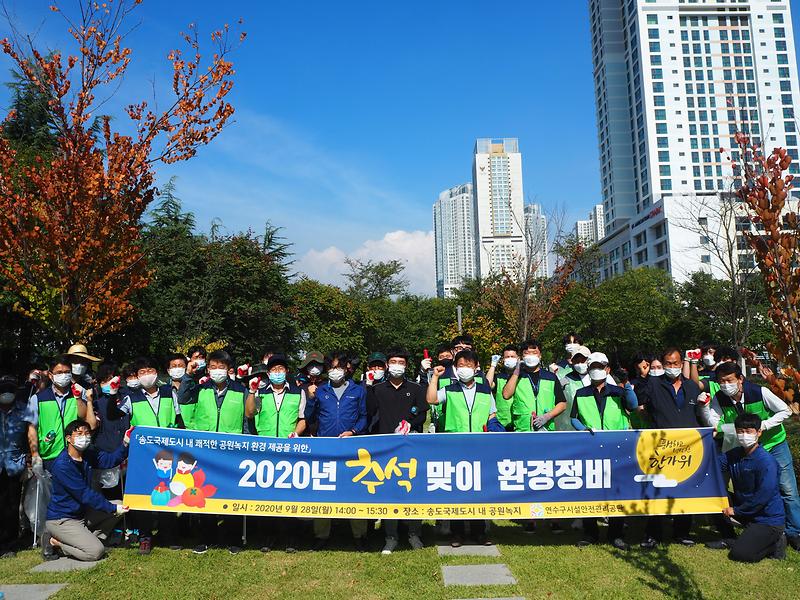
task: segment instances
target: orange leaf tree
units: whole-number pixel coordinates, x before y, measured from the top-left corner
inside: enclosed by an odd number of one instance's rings
[[[743,133],[737,133],[735,137],[739,150],[739,161],[734,166],[734,173],[742,180],[738,193],[757,231],[745,234],[765,284],[770,306],[768,313],[776,335],[775,342],[767,345],[771,353],[783,366],[784,379],[768,377],[771,388],[787,400],[798,413],[794,390],[800,385],[800,296],[800,224],[797,211],[797,201],[790,196],[793,175],[788,172],[792,159],[784,148],[779,148],[767,155]]]
[[[148,274],[140,242],[139,228],[142,215],[154,197],[154,162],[172,163],[192,158],[197,150],[219,134],[235,111],[227,99],[233,84],[234,67],[228,59],[234,43],[228,25],[210,34],[214,50],[206,65],[202,60],[199,38],[193,25],[182,37],[187,49],[170,52],[173,97],[167,110],[150,109],[145,101],[128,105],[125,112],[131,121],[125,134],[112,129],[110,117],[92,115],[107,100],[130,64],[131,50],[123,45],[126,21],[141,0],[112,0],[102,3],[83,1],[76,21],[54,6],[50,9],[63,15],[76,50],[66,56],[57,51],[45,55],[21,36],[0,40],[3,52],[9,56],[18,71],[50,98],[49,109],[57,140],[52,156],[36,158],[20,168],[15,148],[0,134],[0,276],[14,297],[14,308],[43,326],[60,342],[74,342],[117,329],[129,322],[133,312],[131,296],[148,283]]]

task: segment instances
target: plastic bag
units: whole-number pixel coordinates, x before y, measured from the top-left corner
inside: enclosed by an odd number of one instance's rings
[[[50,472],[45,472],[43,476],[39,477],[34,474],[27,482],[23,503],[24,511],[31,525],[31,529],[38,535],[44,530],[45,526],[47,508],[51,497],[52,483]]]
[[[114,488],[119,484],[120,478],[120,467],[115,467],[110,469],[99,469],[95,471],[94,470],[95,480],[98,486],[105,489]]]

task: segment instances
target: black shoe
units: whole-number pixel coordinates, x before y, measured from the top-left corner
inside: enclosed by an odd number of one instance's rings
[[[450,543],[451,547],[455,548],[459,548],[463,545],[463,541],[461,537],[457,536],[452,538]]]
[[[786,538],[787,544],[797,551],[800,551],[800,535],[796,535],[788,536],[787,534]]]
[[[580,548],[591,546],[597,544],[598,542],[597,540],[587,539],[583,539],[578,542],[577,542],[576,546]]]
[[[686,547],[692,547],[696,545],[695,541],[687,537],[685,538],[681,538],[677,540],[677,542]]]
[[[781,534],[780,538],[776,543],[775,548],[773,552],[769,558],[779,560],[784,560],[786,557],[787,541],[789,540],[785,534]]]
[[[314,543],[312,550],[315,551],[319,551],[323,550],[327,547],[328,543],[328,538],[317,538]]]
[[[228,550],[231,555],[235,555],[241,552],[242,548],[238,546],[234,545],[230,545],[232,546],[228,546]]]
[[[54,546],[50,542],[51,537],[48,531],[45,530],[40,537],[40,543],[42,556],[43,560],[50,561],[58,559],[58,555]]]
[[[485,534],[477,537],[476,540],[477,545],[484,546],[489,546],[493,545],[493,543]]]
[[[532,521],[528,521],[524,526],[524,533],[528,534],[532,534],[536,532],[536,523]]]
[[[195,546],[192,551],[195,554],[205,554],[208,550],[209,549],[208,545],[204,544],[200,544],[196,546]]]
[[[714,550],[727,550],[731,548],[733,541],[732,539],[718,539],[720,540],[715,540],[705,543],[705,547]]]
[[[183,549],[183,546],[182,546],[178,544],[173,544],[169,546],[169,549],[175,551],[179,551]]]
[[[617,549],[622,551],[626,551],[629,549],[629,545],[621,538],[614,538],[611,543],[612,546]]]
[[[647,537],[644,541],[640,543],[640,547],[645,550],[652,550],[657,547],[659,543],[656,539],[652,537]]]
[[[363,552],[367,550],[366,541],[364,537],[354,538],[354,544],[355,550],[359,552]]]

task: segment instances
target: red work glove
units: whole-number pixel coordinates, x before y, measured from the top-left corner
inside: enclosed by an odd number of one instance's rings
[[[210,382],[210,378],[207,374],[206,376],[201,377],[198,382],[200,386],[201,385],[205,385],[209,380]]]
[[[246,364],[241,365],[237,367],[237,375],[240,379],[245,377],[250,374],[250,365],[245,363]]]
[[[250,379],[249,386],[250,393],[257,394],[261,380],[261,378],[259,377],[254,377]]]
[[[110,394],[115,396],[118,392],[120,387],[120,376],[116,376],[109,381],[110,390]]]
[[[130,443],[131,434],[134,429],[132,425],[125,433],[123,438],[123,442],[127,447]]]
[[[77,399],[83,398],[82,397],[84,389],[83,387],[76,383],[73,383],[71,387],[71,391],[73,396]]]

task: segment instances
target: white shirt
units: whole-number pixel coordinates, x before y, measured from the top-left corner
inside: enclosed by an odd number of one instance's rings
[[[761,429],[763,431],[770,429],[779,425],[791,415],[791,410],[783,400],[782,400],[766,387],[761,387],[761,391],[764,405],[770,411],[774,413],[769,419],[762,420]],[[709,402],[701,408],[701,416],[707,425],[716,428],[721,419],[721,415],[714,410],[711,410],[711,402]],[[739,401],[737,402],[731,398],[732,403],[739,405],[743,410],[745,403],[744,391]]]

